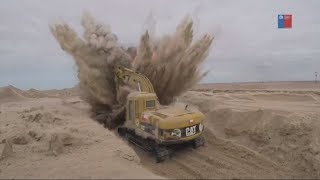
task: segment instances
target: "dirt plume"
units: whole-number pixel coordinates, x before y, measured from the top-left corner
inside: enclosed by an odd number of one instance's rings
[[[124,104],[117,101],[116,90],[114,80],[114,75],[113,71],[116,66],[130,67],[130,56],[126,52],[119,44],[116,36],[112,32],[109,27],[98,23],[87,13],[84,13],[82,20],[82,25],[84,29],[83,39],[81,39],[73,29],[68,24],[56,24],[50,27],[53,35],[59,43],[62,49],[72,56],[78,69],[78,77],[80,81],[81,97],[88,102],[89,102],[95,115],[112,113],[113,105]]]
[[[124,122],[124,104],[129,91],[126,87],[120,88],[120,92],[116,92],[116,85],[114,79],[114,67],[121,66],[131,68],[147,76],[153,85],[161,103],[167,105],[174,101],[174,98],[188,90],[205,76],[206,72],[203,73],[199,68],[200,64],[204,61],[214,38],[207,34],[197,41],[193,42],[193,21],[189,18],[185,18],[177,27],[176,31],[171,35],[166,35],[154,41],[151,41],[148,31],[142,34],[136,55],[133,48],[126,50],[118,41],[117,37],[108,26],[97,23],[88,13],[84,13],[82,20],[82,25],[84,29],[83,39],[81,39],[73,29],[67,23],[57,24],[50,27],[53,35],[59,43],[62,49],[72,56],[78,69],[78,77],[80,81],[81,97],[91,105],[93,114],[96,119],[107,127],[111,129]]]
[[[161,103],[167,105],[174,101],[174,98],[189,90],[203,78],[208,72],[202,72],[199,67],[208,55],[210,47],[214,38],[208,34],[206,34],[200,39],[194,42],[193,42],[193,20],[187,16],[177,27],[175,32],[171,35],[166,35],[158,40],[152,41],[147,31],[141,38],[137,56],[133,66],[135,70],[142,73],[148,77],[153,85],[156,92]]]

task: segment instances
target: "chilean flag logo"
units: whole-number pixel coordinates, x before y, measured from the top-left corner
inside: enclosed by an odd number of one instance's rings
[[[292,28],[292,15],[287,14],[285,15],[281,14],[279,15],[278,16],[278,28]]]

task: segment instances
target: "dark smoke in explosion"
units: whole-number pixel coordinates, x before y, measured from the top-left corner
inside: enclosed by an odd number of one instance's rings
[[[50,27],[52,33],[60,45],[62,49],[72,56],[78,69],[78,76],[80,83],[81,97],[91,105],[94,118],[109,128],[112,129],[123,123],[125,119],[125,111],[124,107],[127,96],[130,90],[125,87],[121,87],[119,93],[116,92],[116,87],[113,70],[117,66],[123,66],[128,68],[132,68],[147,76],[152,83],[161,103],[166,104],[170,104],[175,98],[188,90],[200,81],[202,77],[207,74],[200,71],[199,66],[206,58],[213,39],[210,35],[205,35],[198,41],[192,42],[193,37],[193,33],[192,29],[193,23],[191,19],[187,18],[182,21],[177,28],[174,34],[165,36],[156,41],[151,41],[148,32],[142,35],[137,51],[133,46],[126,50],[119,44],[117,36],[113,33],[109,27],[98,23],[87,13],[82,17],[82,25],[85,30],[82,40],[77,34],[68,24],[56,24]],[[133,68],[131,64],[134,58]]]

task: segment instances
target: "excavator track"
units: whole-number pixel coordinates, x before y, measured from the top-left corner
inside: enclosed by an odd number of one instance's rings
[[[156,158],[156,162],[158,163],[163,161],[167,159],[171,156],[173,152],[173,148],[172,148],[169,146],[165,146],[157,144],[155,141],[149,138],[146,139],[139,136],[132,130],[124,127],[119,127],[118,130],[119,135],[129,142],[142,149],[145,151],[152,153]]]
[[[158,144],[153,140],[149,138],[143,138],[137,135],[134,131],[134,130],[126,128],[127,127],[119,127],[118,130],[118,134],[126,140],[132,144],[142,149],[143,150],[153,154],[156,158],[156,162],[158,163],[166,160],[167,159],[171,158],[176,149],[183,148],[187,145],[191,145],[196,149],[204,145],[205,142],[203,137],[200,137],[190,142],[182,144],[166,145],[162,145]]]

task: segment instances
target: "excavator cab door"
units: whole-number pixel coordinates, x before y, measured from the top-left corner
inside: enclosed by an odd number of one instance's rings
[[[129,102],[128,107],[129,105],[128,111],[129,109],[128,113],[128,117],[129,119],[127,120],[134,122],[138,127],[139,123],[139,122],[137,118],[136,117],[136,110],[137,112],[135,102],[134,100],[129,100]]]

